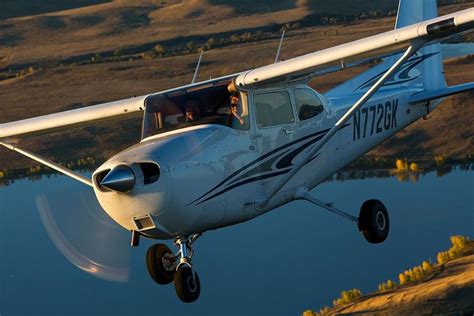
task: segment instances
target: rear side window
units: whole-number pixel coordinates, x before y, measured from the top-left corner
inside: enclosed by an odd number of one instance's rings
[[[303,88],[294,90],[294,95],[296,103],[297,111],[299,120],[302,121],[310,119],[318,115],[325,110],[320,99],[316,93],[312,90],[308,88]]]
[[[285,91],[279,91],[277,92],[273,92],[257,94],[254,101],[256,109],[256,114],[257,122],[259,127],[264,127],[281,125],[295,122],[290,99],[289,94]]]

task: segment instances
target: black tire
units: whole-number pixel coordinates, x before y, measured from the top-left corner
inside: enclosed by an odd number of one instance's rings
[[[148,272],[151,278],[157,283],[163,285],[169,284],[174,281],[175,265],[170,260],[173,256],[172,252],[166,245],[162,244],[155,244],[148,249],[146,256],[146,263]]]
[[[369,200],[364,202],[361,208],[359,216],[359,229],[363,234],[365,238],[368,242],[376,244],[381,243],[386,239],[389,233],[390,225],[389,216],[385,206],[381,201],[377,200]]]
[[[183,265],[179,267],[174,276],[174,282],[176,293],[180,300],[186,303],[190,303],[196,301],[199,297],[201,288],[200,287],[200,282],[199,277],[188,265]]]

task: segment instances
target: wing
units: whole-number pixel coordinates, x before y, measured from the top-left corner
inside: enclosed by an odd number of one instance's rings
[[[185,93],[201,89],[210,86],[223,84],[223,82],[227,83],[240,74],[234,74],[214,79],[167,90],[148,95],[107,103],[46,115],[7,123],[0,124],[0,139],[30,133],[52,129],[67,126],[85,123],[143,111],[144,107],[145,101],[149,96],[161,94]]]
[[[281,83],[299,79],[313,73],[318,75],[318,69],[337,63],[346,62],[353,60],[401,50],[410,46],[416,42],[424,45],[441,41],[456,35],[471,31],[474,27],[474,8],[461,11],[432,19],[398,29],[337,46],[291,59],[245,72],[238,76],[236,83],[238,87],[245,88],[256,85],[265,84]]]
[[[235,82],[238,87],[243,88],[258,84],[281,83],[311,75],[315,76],[338,70],[332,64],[343,62],[347,63],[353,60],[397,51],[410,46],[415,42],[426,44],[439,41],[470,30],[474,27],[474,8],[461,11],[388,32],[288,60],[260,68],[219,78],[164,91],[156,94],[177,93],[192,91],[236,78]],[[13,136],[102,119],[143,111],[144,103],[148,96],[139,97],[62,112],[9,123],[0,124],[0,139]]]

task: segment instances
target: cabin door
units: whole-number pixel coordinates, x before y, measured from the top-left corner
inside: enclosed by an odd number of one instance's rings
[[[259,91],[252,94],[252,101],[255,120],[252,131],[252,138],[259,157],[259,162],[254,170],[263,182],[271,181],[275,177],[287,172],[291,165],[291,160],[285,159],[287,153],[289,149],[289,145],[295,138],[295,116],[290,94],[286,89],[281,90]]]

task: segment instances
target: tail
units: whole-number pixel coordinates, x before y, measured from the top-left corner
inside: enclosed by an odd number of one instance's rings
[[[422,48],[416,58],[418,58],[415,68],[419,71],[424,87],[426,91],[445,88],[446,84],[444,74],[442,53],[441,52],[441,44],[437,43]],[[397,29],[437,17],[437,5],[436,0],[400,0],[395,28]]]

